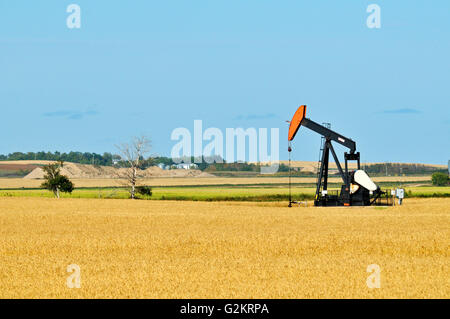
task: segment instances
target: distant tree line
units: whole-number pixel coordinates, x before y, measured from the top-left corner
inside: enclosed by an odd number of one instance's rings
[[[115,165],[119,167],[127,167],[127,161],[123,161],[120,155],[113,154],[108,152],[101,154],[86,152],[76,152],[62,153],[57,151],[53,152],[46,152],[43,151],[39,152],[15,152],[5,155],[0,154],[0,161],[34,160],[62,161],[83,164],[88,164],[106,166],[111,166]],[[140,160],[140,168],[142,169],[162,163],[166,165],[174,165],[175,163],[172,158],[160,156],[152,156],[154,157],[142,158]]]
[[[127,167],[129,164],[118,155],[107,152],[101,154],[86,152],[76,152],[62,153],[57,151],[53,152],[46,152],[42,151],[40,152],[15,152],[5,155],[0,155],[0,161],[34,160],[38,160],[59,161],[86,164],[109,166]],[[188,158],[184,158],[173,160],[172,158],[161,156],[152,156],[145,158],[141,157],[139,163],[139,168],[143,169],[163,163],[162,164],[170,166],[182,162],[188,163],[189,159],[191,163],[194,163],[194,157]],[[202,163],[198,164],[200,169],[205,169],[211,164],[208,164],[205,158]],[[208,158],[208,162],[219,162],[224,161],[219,157],[212,158]]]
[[[17,152],[11,153],[7,155],[0,155],[0,161],[30,160],[39,160],[60,161],[77,163],[84,164],[90,164],[107,166],[111,166],[113,163],[113,159],[120,159],[120,157],[107,152],[103,153],[103,155],[95,153],[84,152],[77,152],[61,153],[57,151],[52,153],[52,152],[42,152],[26,152],[28,153]]]
[[[252,163],[239,162],[237,163],[213,163],[208,165],[204,170],[208,172],[233,171],[254,172],[260,172],[261,170],[261,166],[263,165]],[[286,165],[280,163],[278,167],[278,172],[288,172],[290,168]]]
[[[142,158],[140,160],[139,169],[145,169],[151,166],[155,166],[159,164],[163,164],[167,166],[171,166],[180,163],[195,163],[199,170],[210,172],[238,171],[249,172],[260,172],[261,168],[260,164],[249,163],[245,162],[239,162],[227,163],[221,156],[207,157],[209,158],[202,157],[201,160],[193,157],[179,158],[174,159],[167,157],[158,156],[154,157],[150,157],[146,159]],[[288,166],[280,163],[278,172],[288,172]],[[128,163],[124,161],[120,161],[115,164],[119,167],[128,167]]]
[[[362,164],[362,168],[369,174],[382,175],[401,175],[403,174],[407,175],[422,174],[427,174],[438,171],[442,171],[444,172],[448,170],[444,169],[440,169],[435,167],[429,166],[422,164],[413,164],[391,163],[380,163],[378,164],[372,164],[366,165]]]

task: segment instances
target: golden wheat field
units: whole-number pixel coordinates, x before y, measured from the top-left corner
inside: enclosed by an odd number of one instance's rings
[[[0,198],[0,297],[5,298],[268,298],[381,298],[387,297],[448,298],[450,294],[449,266],[450,262],[450,199],[406,199],[402,207],[378,208],[323,208],[305,207],[287,208],[285,203],[237,203],[78,199],[16,198]],[[366,284],[367,268],[371,263],[381,266],[381,288],[369,289]],[[81,270],[81,288],[67,288],[66,279],[71,274],[66,271],[68,264],[77,264]]]

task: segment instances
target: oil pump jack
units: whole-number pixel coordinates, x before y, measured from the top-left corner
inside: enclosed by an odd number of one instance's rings
[[[289,146],[288,149],[289,153],[292,151],[291,142],[296,135],[300,127],[303,126],[319,134],[323,137],[323,144],[321,151],[314,204],[316,206],[368,206],[374,204],[382,195],[386,195],[370,178],[365,171],[360,169],[360,153],[356,151],[356,144],[353,140],[338,133],[305,117],[306,115],[306,105],[302,105],[297,110],[290,122],[288,137]],[[331,193],[328,189],[329,156],[331,152],[340,175],[343,181],[340,192]],[[343,170],[335,151],[332,142],[339,143],[350,150],[344,153],[345,166]],[[349,172],[349,161],[357,161],[357,170]],[[291,196],[289,196],[289,207],[293,202]]]

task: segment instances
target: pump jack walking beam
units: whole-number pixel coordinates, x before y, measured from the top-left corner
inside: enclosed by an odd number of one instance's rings
[[[329,141],[334,141],[346,147],[350,150],[350,154],[354,154],[356,150],[356,143],[352,140],[321,125],[305,117],[306,113],[306,105],[301,105],[298,109],[290,122],[289,132],[288,137],[288,141],[292,141],[299,130],[300,126],[304,126],[316,132],[324,137]]]
[[[356,150],[356,143],[352,140],[337,133],[311,120],[307,118],[303,118],[302,122],[301,120],[301,125],[306,127],[314,131],[323,136],[329,141],[334,141],[348,148],[349,149],[351,154],[353,154]]]

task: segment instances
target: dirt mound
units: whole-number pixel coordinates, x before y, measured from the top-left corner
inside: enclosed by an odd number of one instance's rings
[[[90,165],[84,164],[68,163],[66,162],[62,168],[61,173],[72,179],[78,179],[95,178],[99,179],[104,178],[119,178],[125,175],[127,169],[121,168],[117,168],[106,166]],[[175,169],[169,170],[163,170],[155,165],[144,170],[138,170],[138,176],[143,178],[160,177],[213,177],[215,176],[198,170]],[[23,178],[30,179],[40,179],[44,178],[44,173],[41,167],[37,167]]]
[[[112,167],[101,166],[97,166],[82,164],[68,163],[64,163],[64,165],[61,169],[61,174],[65,175],[70,178],[111,178],[116,177],[116,172],[119,170]],[[38,167],[23,178],[36,179],[41,179],[45,176],[42,168]]]

